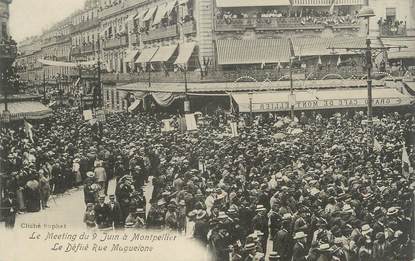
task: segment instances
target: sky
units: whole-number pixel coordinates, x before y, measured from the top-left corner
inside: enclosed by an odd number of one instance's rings
[[[60,21],[75,11],[82,8],[85,0],[13,0],[13,1],[10,7],[10,31],[12,36],[16,41],[20,41],[27,37],[37,35],[41,33],[42,29],[46,29],[55,23]]]

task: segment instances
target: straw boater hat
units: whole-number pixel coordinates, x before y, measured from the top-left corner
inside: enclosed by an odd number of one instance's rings
[[[330,250],[330,245],[326,243],[322,243],[324,244],[320,244],[318,250],[321,251],[330,251],[331,249]]]
[[[256,208],[256,209],[257,212],[264,211],[267,209],[262,205],[257,205]]]
[[[157,204],[158,206],[162,206],[166,204],[166,201],[163,199],[159,199],[161,200],[158,200]]]
[[[247,251],[251,251],[256,249],[256,244],[254,243],[250,243],[245,245],[245,250]]]
[[[88,171],[90,172],[87,172],[86,176],[87,174],[87,177],[92,178],[95,176],[94,172]]]
[[[280,258],[280,254],[279,256],[278,252],[274,251],[272,252],[270,252],[269,257],[270,260],[279,259]]]
[[[296,239],[301,239],[307,237],[307,234],[303,233],[305,232],[299,231],[301,232],[296,232],[294,238],[292,239],[298,240]]]
[[[146,213],[145,212],[143,208],[137,208],[135,212],[135,213],[140,214]]]
[[[205,210],[201,210],[197,213],[196,218],[197,219],[202,219],[206,216],[207,212]]]
[[[373,229],[369,226],[371,225],[366,224],[364,226],[363,224],[361,231],[362,235],[365,235],[373,231]]]
[[[399,212],[398,208],[394,207],[390,207],[387,211],[387,215],[389,216],[397,214]]]

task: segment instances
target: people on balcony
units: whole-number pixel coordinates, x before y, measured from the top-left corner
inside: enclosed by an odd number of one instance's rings
[[[309,7],[295,10],[290,12],[289,10],[283,9],[268,8],[262,9],[250,15],[241,11],[235,10],[228,10],[218,9],[216,14],[216,18],[220,20],[224,20],[227,24],[238,23],[235,19],[247,19],[252,18],[257,20],[258,22],[267,21],[271,22],[270,18],[280,18],[279,22],[283,22],[286,17],[288,23],[299,23],[303,25],[308,24],[322,24],[326,25],[347,24],[356,24],[358,20],[357,17],[357,13],[349,14],[341,10],[336,11],[331,13],[328,11],[319,11]]]
[[[378,20],[378,24],[381,30],[380,30],[382,35],[404,35],[405,33],[406,26],[406,22],[399,20],[385,19],[381,18]]]

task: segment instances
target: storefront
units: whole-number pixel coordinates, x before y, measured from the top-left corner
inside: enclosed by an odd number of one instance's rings
[[[363,88],[358,89],[326,90],[295,91],[292,97],[289,92],[272,92],[242,93],[235,93],[231,94],[239,112],[270,112],[289,111],[292,103],[294,106],[294,110],[298,111],[315,110],[322,110],[352,108],[363,108],[367,107],[367,89]],[[414,100],[412,96],[405,95],[394,89],[388,88],[373,88],[373,107],[392,107],[407,106],[413,104]]]

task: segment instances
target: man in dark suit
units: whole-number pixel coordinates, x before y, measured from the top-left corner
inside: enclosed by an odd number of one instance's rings
[[[273,240],[273,250],[279,252],[282,260],[289,260],[291,259],[292,247],[292,237],[290,233],[289,234],[289,229],[291,226],[289,220],[283,220],[282,227],[277,233],[275,238]]]
[[[9,229],[13,229],[15,224],[16,213],[17,209],[17,203],[15,199],[14,198],[14,194],[11,192],[9,192],[4,200],[2,205],[3,211],[3,215],[5,219],[5,227]]]
[[[99,198],[98,202],[95,206],[96,222],[98,228],[106,228],[110,226],[111,225],[110,222],[111,211],[109,205],[105,203],[105,196],[103,195],[102,194]]]
[[[113,223],[113,227],[116,229],[121,228],[124,226],[124,223],[122,219],[122,214],[120,204],[115,200],[115,196],[114,195],[110,195],[109,197],[110,201],[108,205],[109,205],[110,210],[110,214],[109,221],[111,226]]]
[[[297,231],[293,239],[297,242],[294,244],[293,251],[292,261],[306,261],[307,251],[305,247],[306,240],[308,235],[301,231],[298,232]]]

